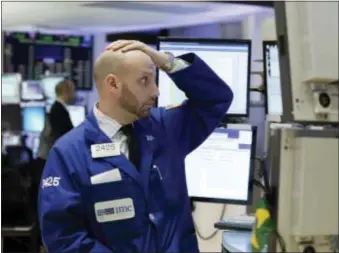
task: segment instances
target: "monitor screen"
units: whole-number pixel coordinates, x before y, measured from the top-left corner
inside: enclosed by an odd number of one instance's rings
[[[75,105],[70,105],[72,106],[67,106],[73,126],[75,127],[79,125],[85,120],[86,116],[86,111],[85,106]]]
[[[41,86],[42,88],[46,98],[46,102],[50,104],[53,103],[56,97],[55,92],[55,88],[58,83],[63,80],[64,80],[64,77],[58,76],[47,76],[49,77],[44,77],[41,81]]]
[[[226,128],[217,128],[208,138],[208,139],[186,157],[185,163],[186,169],[186,177],[189,196],[196,201],[245,204],[250,204],[252,200],[253,157],[254,157],[255,148],[256,128],[248,125],[230,125]]]
[[[281,116],[283,112],[283,107],[281,89],[279,62],[278,47],[276,42],[264,42],[264,72],[265,70],[264,77],[266,85],[266,101],[267,113],[268,115]]]
[[[230,86],[234,94],[234,99],[227,114],[244,116],[248,114],[249,98],[249,71],[250,73],[249,63],[251,46],[250,41],[240,41],[236,42],[223,40],[206,40],[166,39],[159,39],[159,50],[169,52],[176,56],[191,52],[196,54],[207,63],[216,74]],[[160,95],[158,99],[158,106],[164,106],[180,104],[186,98],[185,94],[176,87],[166,73],[159,71],[158,80]]]
[[[41,86],[41,82],[36,80],[26,80],[28,81],[23,81],[21,87],[21,99],[26,101],[39,100],[43,100],[44,98],[44,94],[43,90]]]
[[[45,123],[45,107],[39,106],[27,106],[29,107],[24,107],[22,108],[23,126],[23,131],[25,132],[29,132],[38,133],[42,131],[44,127]]]
[[[1,94],[2,104],[15,104],[20,103],[20,91],[21,75],[19,74],[2,74],[1,87]]]
[[[21,136],[20,134],[16,134],[9,132],[2,132],[2,143],[1,141],[2,149],[2,153],[6,153],[6,148],[9,146],[20,146],[21,144]]]
[[[32,150],[32,154],[33,152],[33,157],[36,158],[38,153],[38,151],[40,140],[40,134],[38,133],[28,133],[26,136],[25,142],[25,146]]]

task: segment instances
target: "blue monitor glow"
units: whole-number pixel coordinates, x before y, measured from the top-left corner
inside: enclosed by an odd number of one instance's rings
[[[177,56],[188,53],[194,53],[206,62],[216,74],[230,86],[234,94],[234,98],[227,115],[247,116],[249,108],[249,93],[250,59],[251,45],[250,41],[212,40],[214,39],[177,39],[165,38],[158,41],[158,48],[162,51],[170,52],[175,56]],[[184,93],[176,87],[167,74],[162,71],[159,71],[158,78],[158,83],[160,94],[158,101],[158,106],[164,106],[180,104],[186,97]]]
[[[189,196],[196,201],[221,203],[248,204],[252,203],[252,196],[253,190],[252,185],[253,173],[253,159],[255,155],[255,148],[256,128],[248,125],[230,125],[225,128],[218,128],[209,136],[205,142],[187,156],[185,160],[187,185]]]
[[[22,108],[23,126],[23,132],[39,133],[43,130],[45,123],[45,107],[40,106],[40,107],[27,106]]]
[[[71,106],[67,106],[73,126],[75,127],[79,125],[85,120],[86,116],[86,111],[85,106],[77,105],[69,105]]]
[[[20,102],[20,91],[21,75],[16,73],[11,74],[9,73],[7,74],[2,74],[1,79],[1,100],[2,104],[19,104]]]
[[[41,82],[37,80],[26,80],[28,81],[23,81],[21,87],[21,99],[26,101],[43,100],[44,98],[44,94],[43,90],[41,86]]]
[[[264,78],[266,86],[266,114],[274,116],[281,116],[283,113],[283,106],[281,88],[279,61],[278,44],[274,41],[263,41],[264,59]]]
[[[43,90],[44,94],[46,98],[46,102],[50,104],[53,103],[56,97],[55,92],[55,88],[58,83],[65,79],[64,77],[60,76],[46,76],[48,77],[44,77],[41,81],[41,86]]]

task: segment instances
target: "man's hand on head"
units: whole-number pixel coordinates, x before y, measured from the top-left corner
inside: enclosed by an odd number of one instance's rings
[[[147,54],[152,59],[154,63],[158,68],[162,68],[165,65],[169,58],[168,55],[162,52],[157,51],[143,43],[139,41],[131,40],[118,40],[114,42],[107,46],[105,50],[119,51],[124,52],[135,50],[139,50]]]

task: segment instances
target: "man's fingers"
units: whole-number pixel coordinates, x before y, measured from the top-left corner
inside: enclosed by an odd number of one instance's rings
[[[122,40],[118,40],[118,41],[111,43],[107,48],[106,46],[106,50],[111,50],[116,51],[121,49],[127,45],[131,44],[132,42],[133,41]]]
[[[140,49],[140,46],[137,44],[131,44],[127,45],[121,48],[121,51],[124,52],[130,51],[133,50]]]

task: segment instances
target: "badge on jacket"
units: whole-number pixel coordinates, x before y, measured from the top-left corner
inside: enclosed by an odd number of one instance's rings
[[[130,198],[123,198],[125,199],[120,199],[95,203],[94,208],[97,222],[102,223],[120,220],[130,219],[135,217],[135,212],[133,200]]]
[[[98,158],[107,157],[116,156],[120,155],[120,142],[115,142],[111,143],[108,143],[91,145],[91,154],[92,158]]]

